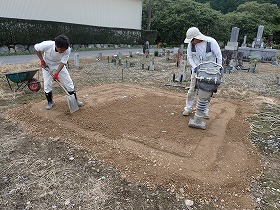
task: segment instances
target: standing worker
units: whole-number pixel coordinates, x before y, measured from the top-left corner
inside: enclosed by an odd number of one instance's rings
[[[186,38],[184,43],[188,43],[187,52],[187,59],[192,67],[191,78],[190,88],[187,94],[186,104],[183,113],[184,116],[189,116],[192,111],[195,98],[197,94],[196,80],[195,76],[197,72],[198,68],[197,67],[203,62],[212,61],[222,66],[222,54],[219,46],[217,42],[214,38],[207,36],[203,35],[197,27],[192,27],[187,30],[186,34]],[[208,111],[209,113],[209,102],[205,111],[204,112],[204,118],[209,118]]]
[[[70,95],[74,94],[77,101],[77,105],[80,107],[83,106],[83,103],[77,99],[77,98],[73,82],[66,67],[69,57],[71,50],[69,40],[65,35],[60,35],[55,38],[55,41],[44,41],[35,45],[34,47],[37,55],[40,60],[40,64],[42,68],[43,77],[44,81],[44,90],[47,100],[46,110],[51,110],[54,104],[53,102],[52,87],[52,81],[60,79],[64,83],[65,87]],[[48,67],[50,72],[44,69]]]

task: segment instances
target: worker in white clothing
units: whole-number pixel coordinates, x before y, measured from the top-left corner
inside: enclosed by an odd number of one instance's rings
[[[192,68],[190,87],[187,94],[186,104],[183,113],[184,116],[189,116],[192,111],[196,95],[197,95],[196,79],[195,76],[197,72],[197,67],[203,62],[212,61],[222,66],[222,56],[220,48],[217,42],[214,38],[207,36],[203,35],[197,27],[192,27],[187,30],[186,34],[186,38],[184,43],[188,43],[187,52],[187,58]],[[205,111],[204,112],[204,118],[209,118],[208,111],[209,113],[209,102]]]
[[[46,110],[50,110],[53,106],[52,85],[52,81],[55,80],[61,79],[70,95],[74,94],[77,101],[79,107],[83,106],[83,103],[77,99],[77,98],[73,82],[66,67],[69,57],[71,50],[69,40],[65,35],[60,35],[55,38],[55,41],[44,41],[35,45],[34,47],[37,55],[40,60],[40,64],[42,68],[42,70],[44,81],[44,89],[47,100]],[[46,70],[47,66],[50,71]]]

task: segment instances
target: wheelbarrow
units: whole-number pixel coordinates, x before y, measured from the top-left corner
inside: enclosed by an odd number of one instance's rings
[[[41,84],[39,80],[32,77],[38,72],[39,68],[38,69],[24,70],[26,71],[5,73],[4,74],[6,77],[8,83],[11,90],[17,92],[15,91],[20,91],[27,86],[31,91],[39,91],[41,88]],[[10,81],[16,83],[16,87],[13,89],[11,84]]]

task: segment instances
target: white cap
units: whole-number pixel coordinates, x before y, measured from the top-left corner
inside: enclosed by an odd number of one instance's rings
[[[200,40],[202,40],[207,41],[207,37],[202,34],[199,30],[199,29],[195,27],[192,27],[188,29],[186,33],[186,40],[185,38],[184,43],[190,43],[193,38]]]

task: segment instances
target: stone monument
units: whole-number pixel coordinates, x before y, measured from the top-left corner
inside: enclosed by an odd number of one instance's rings
[[[260,25],[258,28],[257,36],[254,40],[251,48],[249,47],[243,47],[243,46],[238,48],[238,52],[241,52],[243,55],[243,60],[247,60],[249,61],[253,59],[255,59],[259,61],[267,61],[271,62],[275,61],[277,57],[276,53],[276,49],[269,48],[265,49],[264,50],[263,43],[263,39],[262,37],[264,29],[264,26]]]
[[[78,53],[74,53],[74,68],[77,69],[80,67],[79,64],[79,54]]]
[[[231,33],[230,41],[229,41],[225,47],[226,50],[237,50],[238,48],[238,41],[239,31],[240,29],[236,27],[233,27]]]
[[[244,39],[242,44],[241,47],[247,47],[246,40],[247,40],[247,36],[244,36]]]
[[[264,26],[261,25],[258,27],[257,36],[254,40],[253,44],[252,45],[253,48],[262,48],[263,46],[263,40],[262,36],[263,34]]]
[[[180,70],[181,75],[183,75],[182,78],[183,81],[187,80],[186,79],[187,76],[189,78],[191,74],[191,70],[187,69],[190,66],[187,66],[188,60],[187,62],[187,57],[186,53],[183,52],[182,59],[180,61],[180,66],[179,64]]]
[[[239,31],[240,29],[236,27],[233,27],[231,33],[230,40],[225,47],[225,50],[222,51],[223,60],[223,64],[225,68],[235,69],[239,66],[242,66],[242,62],[240,58],[241,57],[237,50],[238,50],[238,41]]]
[[[155,60],[153,56],[150,57],[150,62],[148,68],[148,70],[153,70],[151,71],[155,70],[155,66],[154,63],[155,65]]]

